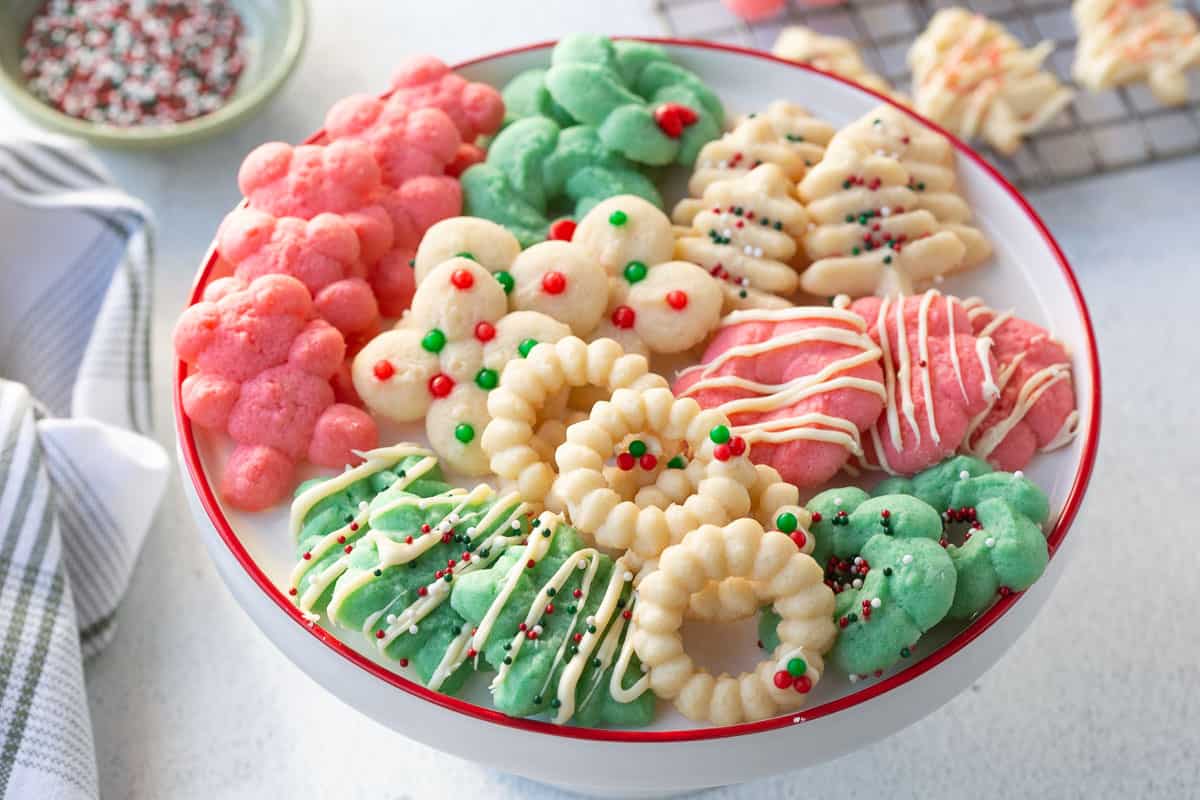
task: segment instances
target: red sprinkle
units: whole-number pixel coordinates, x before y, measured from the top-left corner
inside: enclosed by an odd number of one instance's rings
[[[387,359],[376,362],[373,368],[373,373],[377,380],[382,381],[388,381],[395,373],[395,368]]]
[[[797,530],[790,535],[791,540],[794,542],[798,549],[801,549],[805,547],[807,540],[804,532]]]
[[[576,222],[568,218],[564,218],[558,220],[550,225],[548,237],[550,240],[563,241],[571,241],[575,232],[577,226]]]
[[[409,660],[406,658],[402,658],[399,660],[399,664],[403,669],[403,667],[407,667],[409,664]]]
[[[454,380],[443,373],[439,373],[430,378],[428,385],[428,389],[431,395],[439,399],[447,397],[454,388],[455,384]]]
[[[451,276],[451,282],[456,289],[463,290],[470,289],[474,283],[474,277],[470,271],[466,269],[458,269],[453,272]]]
[[[792,684],[792,679],[789,673],[785,670],[778,670],[773,677],[773,681],[776,687],[782,690],[789,688]]]
[[[666,294],[666,301],[669,306],[677,311],[685,308],[688,304],[688,295],[683,290],[672,290]]]
[[[548,294],[555,295],[561,294],[566,289],[567,283],[565,275],[558,271],[551,271],[544,274],[542,280],[542,290]]]
[[[739,456],[746,452],[746,441],[741,437],[733,437],[729,442],[730,452],[735,456]]]
[[[728,460],[731,456],[731,451],[729,446],[726,442],[726,444],[717,445],[713,451],[713,455],[716,460],[724,462]]]
[[[658,461],[657,456],[647,453],[640,458],[640,465],[643,469],[648,471],[653,470],[656,468]]]
[[[812,680],[806,675],[802,675],[795,678],[793,684],[795,691],[802,694],[808,693],[812,687]]]
[[[475,325],[474,334],[478,341],[485,343],[492,340],[496,334],[495,328],[490,322],[482,321]]]
[[[623,452],[618,455],[616,459],[617,466],[624,471],[629,471],[633,469],[636,463],[636,459],[631,453]]]
[[[377,630],[376,633],[376,638],[379,639],[383,639],[385,636],[385,632],[382,630]]]
[[[622,305],[615,308],[611,316],[611,320],[614,326],[623,329],[629,329],[634,326],[636,319],[636,313],[630,306]]]

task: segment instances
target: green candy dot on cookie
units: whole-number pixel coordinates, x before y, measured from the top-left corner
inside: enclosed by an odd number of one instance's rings
[[[475,431],[473,426],[467,423],[460,423],[455,428],[454,434],[456,439],[461,443],[468,444],[475,438]]]
[[[421,341],[422,348],[431,353],[438,353],[443,349],[446,343],[446,338],[444,333],[440,330],[435,328],[427,332]]]
[[[623,273],[626,281],[632,284],[642,281],[647,276],[648,270],[647,266],[643,262],[637,261],[630,261],[624,268]]]
[[[515,286],[515,280],[509,271],[501,270],[494,273],[494,277],[501,286],[506,294],[511,294]]]
[[[527,357],[534,347],[538,344],[537,340],[531,338],[527,338],[518,345],[518,351],[522,358]]]

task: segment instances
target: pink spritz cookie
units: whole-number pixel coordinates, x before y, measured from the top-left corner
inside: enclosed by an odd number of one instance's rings
[[[849,306],[867,322],[870,336],[880,348],[886,394],[884,412],[864,439],[859,466],[900,475],[912,475],[934,465],[956,452],[975,416],[985,411],[1000,392],[995,381],[997,367],[989,339],[976,337],[963,304],[956,298],[931,289],[923,294],[898,298],[866,297]]]
[[[416,55],[403,61],[393,75],[391,83],[392,93],[388,99],[388,104],[407,110],[435,108],[446,113],[458,128],[463,142],[473,144],[480,135],[489,135],[496,132],[503,121],[505,109],[500,93],[490,85],[469,81],[454,73],[443,62],[430,55]]]
[[[309,221],[294,217],[279,217],[251,208],[239,208],[229,214],[223,222],[218,233],[218,251],[232,266],[236,276],[247,283],[261,276],[271,274],[289,275],[301,281],[311,294],[318,314],[346,336],[370,334],[379,328],[379,311],[375,296],[365,280],[366,270],[360,259],[360,244],[353,226],[341,216],[328,213],[319,214]]]
[[[779,13],[786,6],[786,0],[722,0],[722,2],[730,11],[748,21],[758,21]]]
[[[316,309],[304,284],[289,275],[267,274],[247,284],[238,278],[223,278],[209,285],[203,300],[186,310],[175,327],[174,342],[177,354],[192,368],[181,389],[185,414],[200,427],[228,433],[236,445],[221,474],[220,494],[235,508],[253,511],[265,509],[285,499],[293,485],[296,464],[304,460],[334,468],[357,462],[354,451],[370,450],[379,439],[375,422],[362,410],[336,402],[330,380],[345,360],[345,341],[336,328],[316,316]]]
[[[450,162],[454,160],[462,140],[454,122],[446,113],[436,108],[408,109],[369,95],[357,94],[338,100],[325,117],[325,130],[331,141],[352,140],[367,143],[380,168],[382,181],[389,187],[398,187],[410,178],[426,175],[442,175]]]
[[[677,395],[694,397],[702,407],[718,409],[730,418],[735,433],[751,445],[751,460],[774,467],[785,480],[802,487],[820,485],[832,477],[850,456],[863,453],[860,434],[875,422],[883,407],[885,394],[879,347],[869,338],[864,320],[841,304],[833,307],[819,306],[738,310],[727,316],[705,352],[702,363],[681,373],[674,387]]]
[[[393,247],[392,220],[379,200],[385,189],[380,168],[367,144],[357,141],[340,141],[327,146],[303,145],[296,147],[280,142],[262,144],[248,155],[239,169],[238,182],[251,207],[278,217],[296,217],[307,220],[323,213],[341,214],[353,226],[360,239],[360,256],[364,263],[372,265]]]
[[[990,338],[993,343],[992,352],[997,362],[1000,394],[989,410],[973,419],[962,447],[963,452],[985,459],[1000,470],[1013,471],[1024,468],[1036,453],[1049,451],[1068,444],[1077,433],[1079,418],[1073,391],[1071,361],[1065,347],[1040,326],[1014,316],[1012,311],[1001,313],[987,307],[979,297],[963,301],[976,336]]]

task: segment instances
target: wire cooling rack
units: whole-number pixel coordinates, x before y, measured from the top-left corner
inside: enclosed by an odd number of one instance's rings
[[[1056,47],[1046,66],[1069,85],[1077,35],[1070,12],[1070,0],[850,0],[834,5],[809,5],[800,0],[789,0],[786,11],[771,19],[749,24],[725,9],[718,0],[652,0],[669,33],[676,37],[715,40],[769,51],[782,28],[799,23],[821,33],[845,37],[857,43],[867,64],[899,89],[907,91],[911,82],[905,53],[938,9],[954,5],[968,7],[1002,23],[1027,46],[1042,40],[1052,41]],[[1035,188],[1074,179],[1200,153],[1200,75],[1192,75],[1190,101],[1182,107],[1162,107],[1141,83],[1095,94],[1077,87],[1076,99],[1055,121],[1026,139],[1022,148],[1010,158],[981,146],[981,150],[1011,181],[1024,188]],[[1178,5],[1196,15],[1200,12],[1200,0],[1182,0]]]

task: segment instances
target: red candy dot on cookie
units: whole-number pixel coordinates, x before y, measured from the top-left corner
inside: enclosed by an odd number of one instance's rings
[[[490,322],[482,321],[475,326],[474,334],[476,339],[485,343],[492,340],[496,334],[495,328]]]
[[[567,283],[566,277],[560,272],[556,271],[550,271],[545,274],[542,279],[542,288],[544,292],[553,295],[557,295],[562,293],[566,289]]]
[[[373,367],[373,372],[377,380],[386,381],[395,375],[395,368],[388,360],[379,360]]]
[[[716,460],[724,462],[728,460],[731,456],[730,446],[727,444],[722,444],[715,447],[713,451],[713,456]]]
[[[805,547],[807,540],[805,534],[801,531],[795,531],[790,536],[791,539],[799,550]]]
[[[741,437],[734,437],[729,441],[730,452],[735,456],[741,456],[746,450],[746,441]]]
[[[695,111],[688,107],[677,103],[666,103],[657,107],[654,112],[654,117],[657,125],[668,137],[677,138],[682,134],[684,127],[695,123],[698,117]]]
[[[792,685],[793,680],[789,673],[785,670],[778,670],[773,677],[773,681],[776,687],[782,690],[788,688]]]
[[[455,385],[454,380],[448,376],[442,373],[438,373],[429,380],[428,387],[430,394],[437,398],[444,398],[450,394]]]
[[[571,241],[577,226],[575,221],[568,218],[564,218],[556,221],[549,227],[549,239],[559,241]]]
[[[619,454],[616,460],[617,466],[624,471],[629,471],[634,468],[636,461],[635,457],[631,453],[626,452]]]
[[[672,290],[666,294],[666,301],[670,307],[676,310],[683,310],[688,304],[688,295],[683,290]]]
[[[465,269],[454,270],[451,276],[451,282],[454,287],[461,290],[466,290],[471,288],[474,283],[474,277],[471,272]]]
[[[806,675],[802,675],[794,679],[793,686],[796,691],[803,694],[808,693],[812,687],[812,680]]]
[[[622,305],[615,308],[610,318],[614,326],[623,329],[629,329],[634,326],[636,319],[636,312],[629,306]]]
[[[639,462],[642,468],[647,471],[654,470],[657,466],[658,461],[655,455],[648,453],[641,457]]]

